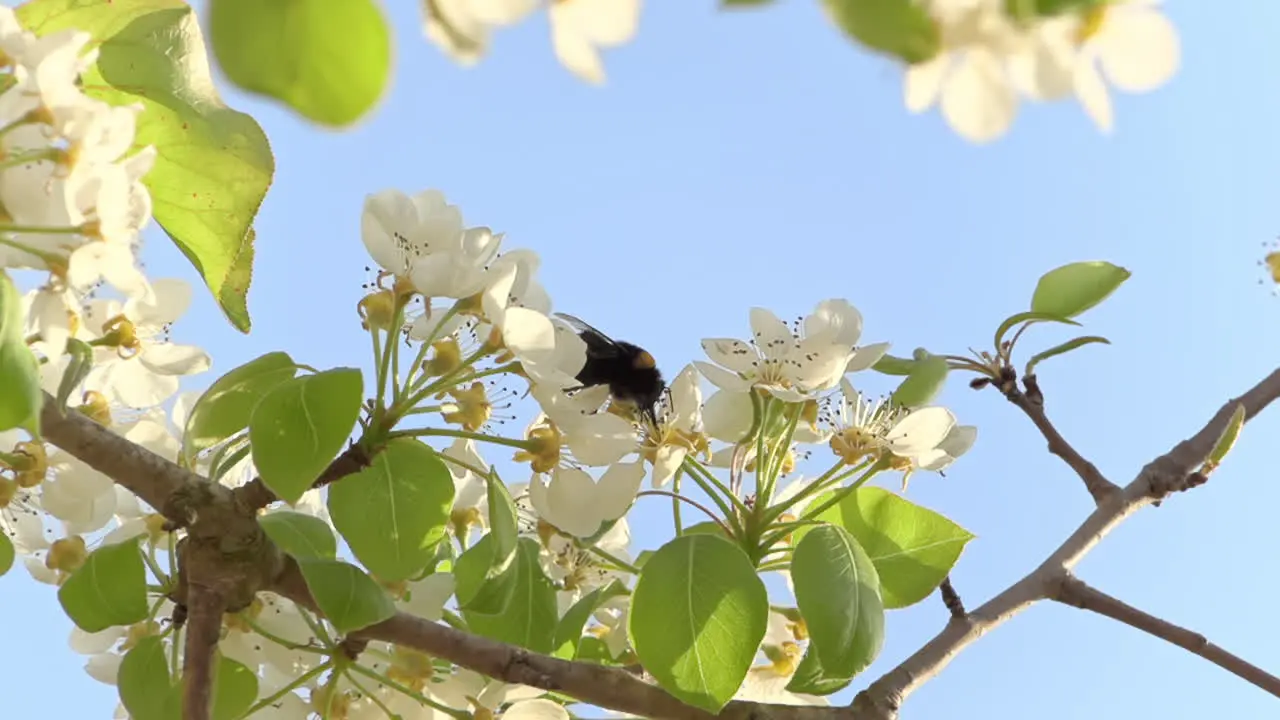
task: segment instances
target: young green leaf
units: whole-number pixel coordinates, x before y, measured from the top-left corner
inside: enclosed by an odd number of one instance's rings
[[[73,573],[58,590],[58,598],[65,612],[78,627],[87,632],[94,633],[115,626],[129,625],[145,620],[148,614],[146,576],[138,538],[116,544],[104,545],[90,553],[82,566]]]
[[[24,317],[21,305],[21,296],[6,272],[0,271],[0,387],[5,388],[0,394],[0,431],[22,427],[38,438],[39,426],[39,414],[43,399],[38,362],[24,340]]]
[[[914,361],[911,371],[891,396],[893,403],[906,407],[919,407],[927,404],[938,395],[945,383],[949,370],[947,362],[942,356],[930,355]]]
[[[994,348],[1000,348],[1004,341],[1005,334],[1015,326],[1025,322],[1029,325],[1038,322],[1054,322],[1076,326],[1081,324],[1069,319],[1038,312],[1027,312],[1017,313],[1005,319],[998,328],[994,337]]]
[[[259,517],[259,523],[271,540],[285,552],[297,559],[335,559],[337,548],[336,541],[326,522],[314,516],[302,513],[289,511],[275,511]]]
[[[154,635],[141,638],[122,658],[117,675],[117,684],[120,700],[132,720],[181,720],[180,706],[169,702],[169,698],[178,688],[172,681],[162,639]]]
[[[376,455],[371,465],[329,487],[327,504],[334,526],[342,535],[356,557],[372,573],[383,581],[399,581],[418,575],[435,556],[434,548],[445,536],[456,488],[449,470],[433,448],[413,438],[394,438]]]
[[[345,0],[339,4],[328,0],[291,0],[287,2],[263,2],[259,0],[212,0],[209,7],[210,36],[219,65],[231,81],[249,92],[280,100],[306,118],[335,128],[350,125],[364,116],[380,99],[391,76],[392,36],[378,4],[369,0]]]
[[[605,586],[597,588],[583,596],[563,615],[558,624],[551,654],[555,657],[567,660],[575,659],[583,634],[583,629],[591,616],[601,604],[615,596],[625,594],[627,590],[616,579]]]
[[[12,567],[16,557],[15,548],[7,534],[0,532],[0,576],[6,574]]]
[[[1234,445],[1238,438],[1246,419],[1246,411],[1244,405],[1237,403],[1229,420],[1218,440],[1199,470],[1201,474],[1208,475],[1216,469]],[[3,574],[3,562],[0,558],[0,574]]]
[[[137,117],[136,146],[153,145],[158,153],[153,169],[142,178],[153,200],[153,216],[205,280],[224,313],[236,328],[247,333],[251,325],[246,303],[254,253],[252,224],[274,175],[274,162],[266,136],[251,116],[229,109],[219,97],[196,13],[184,0],[116,0],[90,3],[79,0],[32,0],[16,7],[21,24],[39,36],[73,28],[93,36],[88,49],[99,48],[98,60],[82,77],[85,94],[113,105],[140,103],[145,109]]]
[[[1108,339],[1097,336],[1081,336],[1068,341],[1036,354],[1029,359],[1024,370],[1024,377],[1033,375],[1036,367],[1041,362],[1055,356],[1061,355],[1088,344],[1110,344]]]
[[[947,518],[885,489],[867,486],[858,489],[818,516],[817,520],[839,525],[855,537],[876,568],[880,583],[881,596],[886,609],[897,609],[917,603],[929,596],[953,568],[966,545],[975,536]],[[809,528],[802,528],[794,534],[795,542],[801,542]],[[814,507],[831,496],[825,492],[813,501]]]
[[[463,616],[471,631],[480,635],[541,653],[552,652],[559,616],[556,589],[543,571],[539,560],[540,550],[537,542],[529,538],[521,538],[515,560],[507,571],[515,577],[506,605],[493,615],[463,608]]]
[[[848,35],[868,48],[901,59],[909,64],[922,63],[936,56],[941,46],[940,30],[925,6],[913,0],[823,0],[830,19]]]
[[[385,620],[393,616],[396,610],[393,602],[381,586],[357,567],[339,560],[319,559],[298,559],[300,570],[321,611],[340,633],[349,633]]]
[[[225,656],[219,656],[215,672],[212,705],[212,720],[239,720],[254,703],[258,695],[259,685],[257,675],[246,666]]]
[[[359,369],[340,368],[284,381],[263,396],[251,413],[249,425],[249,436],[256,467],[263,482],[285,502],[294,503],[304,494],[342,448],[358,418],[362,399],[362,379]]]
[[[253,410],[264,395],[281,383],[294,378],[298,368],[293,359],[285,352],[271,352],[254,359],[228,372],[217,380],[200,396],[189,413],[183,434],[182,456],[189,460],[198,453],[231,437],[248,426]]]
[[[1103,301],[1130,277],[1131,273],[1126,269],[1104,261],[1088,261],[1069,264],[1052,270],[1041,277],[1034,292],[1030,309],[1034,312],[1039,312],[1062,318],[1071,318],[1079,315]]]
[[[657,550],[643,567],[634,591],[628,621],[630,638],[643,666],[658,681],[659,685],[685,703],[715,714],[734,696],[745,677],[767,629],[769,606],[767,593],[750,560],[740,548],[724,538],[706,534],[680,535]]]
[[[486,479],[487,489],[487,502],[489,513],[489,536],[494,539],[492,563],[487,573],[487,577],[494,577],[506,571],[515,557],[518,537],[518,519],[515,505],[508,488],[492,471]]]
[[[789,692],[801,694],[824,696],[832,694],[846,688],[852,681],[852,676],[846,677],[831,676],[823,667],[817,653],[816,646],[811,643],[804,653],[795,672],[785,688]]]
[[[807,532],[795,547],[791,563],[791,572],[797,604],[810,632],[810,642],[815,647],[822,667],[830,674],[839,677],[852,677],[870,665],[882,648],[884,637],[884,607],[881,597],[878,574],[871,560],[852,534],[837,525],[822,524]]]
[[[886,354],[872,366],[872,370],[889,375],[909,375],[916,364],[915,360],[906,358],[902,358]]]

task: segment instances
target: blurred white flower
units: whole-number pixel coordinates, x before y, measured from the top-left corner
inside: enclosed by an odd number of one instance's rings
[[[605,80],[605,73],[598,49],[618,46],[630,41],[636,35],[641,7],[641,0],[555,0],[550,4],[549,13],[554,51],[561,63],[578,77],[593,84],[602,84]]]
[[[580,468],[558,466],[552,471],[550,485],[546,483],[541,473],[535,473],[530,482],[529,492],[533,507],[542,519],[564,532],[579,538],[585,538],[596,534],[604,523],[621,518],[633,503],[645,475],[643,463],[637,461],[626,463],[614,463],[597,480]]]

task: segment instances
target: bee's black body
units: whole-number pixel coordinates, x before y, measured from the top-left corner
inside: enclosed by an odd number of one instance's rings
[[[614,340],[577,318],[563,313],[556,314],[568,322],[585,342],[587,349],[587,361],[575,377],[585,387],[607,385],[614,399],[635,405],[643,417],[656,422],[656,406],[666,386],[652,356],[645,350],[631,343]]]

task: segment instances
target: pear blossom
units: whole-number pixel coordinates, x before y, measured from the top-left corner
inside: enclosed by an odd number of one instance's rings
[[[805,325],[819,328],[817,334],[798,337],[773,312],[760,308],[753,308],[750,315],[753,339],[750,344],[737,339],[715,338],[702,340],[702,347],[714,364],[698,361],[694,363],[705,377],[722,390],[745,393],[754,388],[760,388],[785,402],[800,402],[819,392],[834,387],[845,373],[854,355],[854,348],[846,341],[855,334],[828,320],[805,321]]]
[[[361,221],[362,240],[371,257],[386,271],[398,277],[407,278],[413,269],[413,264],[424,255],[457,245],[463,232],[462,214],[457,207],[448,203],[440,191],[432,189],[425,190],[410,196],[398,190],[390,189],[366,196]]]
[[[938,449],[956,425],[956,419],[949,409],[938,406],[911,409],[897,406],[886,400],[871,402],[846,380],[841,381],[842,398],[832,422],[834,433],[830,442],[832,450],[849,464],[854,464],[864,459],[877,459],[887,457],[894,461],[906,461],[909,467],[923,457],[934,461]]]
[[[100,391],[110,399],[131,407],[145,408],[160,404],[178,391],[179,377],[207,371],[212,363],[209,356],[198,347],[171,343],[168,336],[170,325],[185,313],[191,299],[191,288],[186,282],[175,279],[163,279],[153,282],[155,302],[145,302],[133,297],[122,305],[113,300],[99,300],[91,303],[85,317],[87,328],[103,344],[95,350],[95,366],[84,383],[86,388]]]
[[[639,433],[633,423],[613,413],[598,411],[610,392],[606,386],[599,385],[568,393],[543,385],[536,384],[531,387],[531,393],[543,410],[531,423],[525,435],[531,436],[536,429],[552,424],[574,459],[581,464],[598,467],[612,464],[639,449]]]
[[[637,30],[642,0],[556,0],[550,4],[549,13],[554,51],[562,65],[584,81],[601,85],[605,80],[605,72],[597,48],[618,46],[631,41]]]
[[[541,556],[544,571],[560,587],[557,594],[559,610],[561,616],[586,594],[615,580],[626,581],[628,577],[599,555],[568,538],[554,534],[545,544],[545,551]],[[608,556],[630,563],[632,559],[629,550],[631,539],[630,529],[625,517],[621,517],[591,545]]]
[[[1106,81],[1119,90],[1130,93],[1146,93],[1166,84],[1178,70],[1181,56],[1180,40],[1176,28],[1159,7],[1159,0],[1116,0],[1094,5],[1081,16],[1070,16],[1068,28],[1079,49],[1073,64],[1073,80],[1075,93],[1091,119],[1105,133],[1114,126],[1113,111]]]
[[[752,667],[748,672],[734,699],[748,701],[779,704],[824,706],[830,704],[826,697],[792,693],[786,689],[799,664],[804,652],[796,635],[795,625],[780,613],[770,612],[765,636],[761,647],[768,662]]]
[[[407,596],[397,602],[398,608],[418,617],[431,621],[439,621],[443,615],[444,606],[455,591],[456,581],[452,573],[442,572],[435,572],[419,580],[408,582],[407,587]]]
[[[621,518],[631,506],[645,476],[643,462],[637,461],[626,463],[614,463],[596,481],[585,471],[577,468],[558,466],[552,472],[549,486],[544,480],[542,474],[536,472],[531,478],[529,490],[532,505],[542,519],[564,532],[579,538],[588,538],[597,533],[603,524]]]
[[[513,25],[524,19],[538,7],[538,0],[422,0],[424,19],[424,33],[427,38],[442,49],[454,60],[465,66],[473,65],[487,52],[490,29]]]
[[[706,439],[702,432],[702,398],[698,372],[694,365],[687,365],[673,380],[659,407],[657,423],[650,427],[646,427],[644,441],[639,451],[652,467],[651,482],[654,487],[663,487],[671,480],[690,452],[695,452],[706,446]],[[750,412],[750,406],[748,401],[748,419]]]

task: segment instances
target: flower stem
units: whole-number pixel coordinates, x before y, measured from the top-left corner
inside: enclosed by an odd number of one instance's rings
[[[261,627],[261,625],[246,617],[247,618],[243,618],[253,632],[274,643],[290,650],[307,652],[311,653],[329,655],[328,650],[308,644],[301,644],[290,641],[272,633]]]
[[[677,507],[679,502],[684,502],[700,510],[704,513],[722,529],[728,537],[733,537],[732,533],[728,527],[710,510],[701,504],[690,498],[681,495],[677,493],[663,490],[648,490],[637,493],[637,498],[645,496],[663,496],[672,498]]]
[[[286,695],[303,686],[313,678],[332,668],[332,662],[326,662],[304,673],[276,692],[258,702],[245,712],[241,717],[251,717],[255,713],[274,704]]]
[[[527,441],[461,430],[455,430],[444,428],[417,428],[413,429],[398,430],[388,433],[388,439],[396,437],[448,437],[469,439],[517,448],[524,450],[530,450],[530,443]]]
[[[459,720],[468,720],[471,716],[467,712],[448,707],[389,678],[359,664],[351,664],[348,669],[381,683],[411,698],[420,703]],[[388,717],[395,717],[389,713]]]
[[[617,568],[638,576],[640,570],[639,568],[594,545],[584,547],[586,550],[614,564]]]

